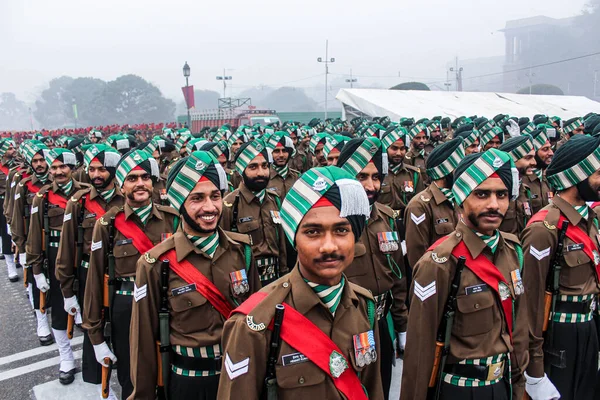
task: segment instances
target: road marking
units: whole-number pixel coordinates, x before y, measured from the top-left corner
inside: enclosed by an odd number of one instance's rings
[[[14,362],[57,350],[58,350],[56,343],[49,346],[42,346],[29,350],[18,353],[8,356],[0,358],[0,366],[2,365],[9,364]],[[71,340],[71,346],[75,346],[81,344],[83,341],[83,336],[78,336]]]
[[[31,364],[17,368],[13,369],[0,373],[0,382],[9,379],[23,375],[42,369],[56,365],[60,364],[60,356],[52,358]],[[82,358],[82,350],[72,352],[75,360]]]

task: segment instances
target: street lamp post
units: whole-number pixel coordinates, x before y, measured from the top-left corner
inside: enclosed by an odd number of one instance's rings
[[[186,61],[183,67],[183,74],[186,80],[186,97],[187,119],[187,126],[191,131],[191,120],[189,102],[188,100],[189,96],[188,87],[189,89],[189,77],[191,73],[191,69]]]
[[[328,55],[328,40],[326,40],[326,52],[325,59],[321,58],[322,57],[317,58],[317,61],[325,64],[325,119],[327,119],[328,101],[328,65],[329,63],[333,63],[335,62],[335,58],[329,58]]]
[[[357,79],[355,78],[353,78],[352,71],[352,69],[350,69],[350,79],[348,79],[344,80],[348,83],[350,83],[350,87],[353,88],[353,83],[357,82]]]
[[[223,75],[221,76],[217,76],[216,79],[218,80],[222,80],[223,82],[223,98],[227,97],[226,96],[226,81],[228,80],[232,80],[232,76],[227,76],[225,75],[226,71],[226,69],[223,69]]]

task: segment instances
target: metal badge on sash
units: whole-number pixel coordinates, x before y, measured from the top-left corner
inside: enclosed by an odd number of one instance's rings
[[[501,300],[502,301],[503,301],[509,298],[511,295],[509,287],[503,282],[500,282],[499,285],[499,293]]]
[[[391,253],[396,251],[399,249],[398,242],[399,244],[398,232],[378,232],[377,235],[380,251],[383,253]]]
[[[231,284],[233,293],[237,296],[239,296],[249,292],[249,286],[246,272],[245,268],[241,270],[235,271],[230,273]]]
[[[354,349],[357,366],[361,368],[374,362],[377,360],[377,353],[376,351],[373,330],[368,331],[357,335],[353,335]]]
[[[532,214],[530,204],[529,202],[524,202],[523,205],[524,212],[526,216],[531,216]]]
[[[551,202],[554,196],[554,192],[549,192],[551,191],[547,192],[547,197],[549,202]]]
[[[160,189],[160,199],[162,200],[166,200],[168,199],[167,190],[165,189]]]
[[[169,238],[174,235],[171,233],[161,233],[161,242]]]
[[[511,271],[511,277],[513,285],[513,288],[516,296],[519,296],[524,293],[524,287],[521,276],[520,271],[519,269]]]
[[[271,210],[270,212],[272,219],[273,223],[277,224],[281,224],[282,222],[279,211],[275,211]]]
[[[410,193],[414,192],[414,186],[412,181],[404,181],[403,184],[403,190],[404,192],[408,192]]]

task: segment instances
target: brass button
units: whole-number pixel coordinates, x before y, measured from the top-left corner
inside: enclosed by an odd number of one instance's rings
[[[305,378],[301,376],[298,381],[299,384],[304,384],[305,382]]]
[[[124,252],[124,255],[127,255],[127,252]]]
[[[479,309],[480,308],[480,304],[478,303],[477,302],[474,306],[475,309]]]
[[[460,238],[461,237],[461,233],[457,232],[456,235],[456,236]]]
[[[192,306],[192,302],[190,301],[188,301],[188,306]]]
[[[284,288],[286,288],[290,285],[289,284],[288,282],[284,282],[283,285]]]

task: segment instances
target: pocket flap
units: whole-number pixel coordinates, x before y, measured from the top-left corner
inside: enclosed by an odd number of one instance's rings
[[[494,295],[491,289],[490,290],[483,292],[469,295],[457,296],[457,308],[461,313],[466,314],[476,312],[492,307],[494,303]]]
[[[169,295],[169,301],[172,308],[175,312],[181,312],[197,307],[204,305],[208,300],[198,292],[195,289],[194,291],[183,294],[176,296]]]
[[[238,231],[241,233],[248,233],[257,230],[260,226],[260,221],[256,220],[254,220],[247,222],[240,223],[238,219],[238,225],[237,223]]]

